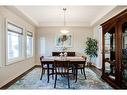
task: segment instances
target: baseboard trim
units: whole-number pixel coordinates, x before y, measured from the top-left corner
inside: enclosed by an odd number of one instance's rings
[[[89,66],[92,67],[90,69],[95,72],[98,76],[102,76],[102,70],[93,65]]]
[[[40,67],[42,66],[40,65],[35,65],[35,68]]]
[[[99,68],[98,68],[94,65],[92,64],[91,66],[96,68],[101,71],[103,70]]]
[[[1,89],[5,90],[6,89],[16,82],[17,81],[23,77],[31,71],[37,67],[41,67],[41,65],[39,66],[40,65],[36,65],[34,66],[28,70],[24,72],[24,73],[18,76],[14,79],[9,82],[0,88]]]

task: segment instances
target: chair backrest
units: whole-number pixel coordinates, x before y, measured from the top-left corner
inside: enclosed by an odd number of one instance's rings
[[[41,56],[40,59],[40,61],[45,57],[43,56]]]
[[[54,60],[54,69],[56,74],[60,74],[69,73],[69,67],[70,61],[66,61]]]
[[[66,53],[64,52],[52,52],[52,56],[60,56],[60,53]],[[75,52],[66,52],[67,54],[67,56],[75,56]]]
[[[42,61],[44,57],[45,56],[41,56],[40,59],[41,65],[43,65]]]
[[[88,57],[83,56],[82,55],[83,60],[84,58],[86,62],[87,58]]]

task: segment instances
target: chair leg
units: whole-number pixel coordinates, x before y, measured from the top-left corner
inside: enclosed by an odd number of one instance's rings
[[[52,79],[54,79],[54,69],[52,69]]]
[[[43,69],[43,74],[45,74],[45,69]]]
[[[42,80],[43,72],[43,67],[42,69],[41,76],[40,80]]]
[[[55,79],[54,88],[56,88],[56,87],[57,75],[55,75]]]
[[[82,68],[81,70],[81,74],[83,74]]]
[[[77,81],[78,70],[77,67],[75,72],[76,74],[75,75],[76,77],[75,84]]]
[[[86,79],[85,69],[83,69],[83,71],[85,79]]]
[[[70,88],[69,76],[69,73],[68,76],[68,88]]]
[[[75,68],[72,69],[73,77],[75,78],[76,77]]]

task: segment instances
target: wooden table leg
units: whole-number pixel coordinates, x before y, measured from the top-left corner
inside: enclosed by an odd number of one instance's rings
[[[78,70],[77,66],[79,65],[75,65],[76,71],[75,69],[76,73],[76,77],[75,84],[77,81]]]
[[[49,64],[47,64],[47,79],[48,79],[47,83],[49,83]]]

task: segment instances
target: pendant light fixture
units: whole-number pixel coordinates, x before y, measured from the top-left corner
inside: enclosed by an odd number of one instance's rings
[[[70,31],[66,30],[66,14],[65,14],[67,9],[65,8],[63,8],[64,16],[64,30],[63,28],[60,32],[63,34],[66,34]]]

